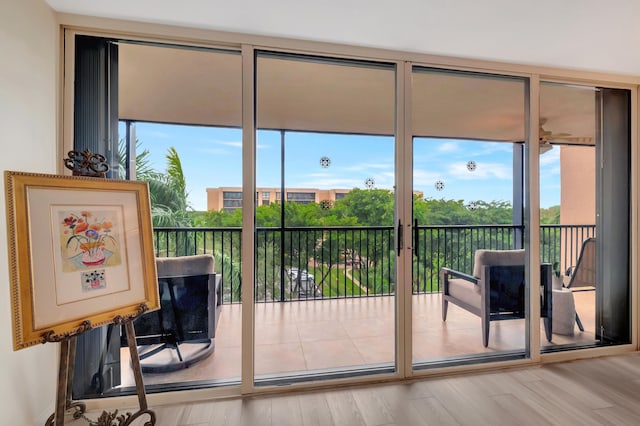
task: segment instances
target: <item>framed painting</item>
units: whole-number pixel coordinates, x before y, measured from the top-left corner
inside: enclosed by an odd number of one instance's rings
[[[63,336],[76,334],[84,328],[91,328],[115,322],[119,318],[133,317],[142,309],[154,310],[159,308],[158,288],[153,243],[148,185],[142,182],[5,171],[5,186],[14,350],[45,342],[48,336]]]

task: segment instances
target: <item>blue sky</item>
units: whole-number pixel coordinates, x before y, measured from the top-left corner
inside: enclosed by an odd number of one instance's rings
[[[508,143],[417,138],[414,143],[414,189],[424,192],[425,198],[448,199],[471,201],[512,201],[512,145]],[[287,132],[285,150],[285,186],[290,187],[329,188],[365,188],[365,180],[372,177],[376,188],[392,189],[394,181],[394,160],[393,137]],[[165,156],[169,147],[175,147],[180,156],[185,174],[191,206],[197,210],[206,210],[206,187],[240,186],[242,180],[241,129],[234,129],[143,123],[136,123],[136,134],[142,148],[150,150],[150,159],[154,168],[160,172],[166,169]],[[276,131],[259,131],[257,141],[257,187],[280,187],[280,133]],[[559,150],[555,148],[541,156],[541,207],[547,207],[559,204]],[[327,157],[332,161],[329,167],[323,168],[320,163],[321,157]],[[471,172],[466,165],[472,160],[477,167]],[[445,183],[442,190],[435,189],[437,180]],[[121,136],[125,130],[121,125]]]

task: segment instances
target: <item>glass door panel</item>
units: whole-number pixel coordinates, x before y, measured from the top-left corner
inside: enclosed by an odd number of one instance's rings
[[[528,286],[525,278],[524,203],[525,80],[478,74],[453,72],[414,67],[412,76],[413,186],[414,195],[413,210],[414,233],[413,238],[413,368],[427,368],[435,363],[481,362],[489,358],[524,357],[527,349],[525,306]]]
[[[553,340],[541,339],[542,351],[556,351],[629,342],[628,256],[629,214],[629,136],[628,91],[542,82],[540,89],[540,174],[541,259],[554,265],[552,298],[553,310]],[[614,258],[607,258],[607,252],[614,251],[612,247],[617,247]],[[603,246],[611,247],[606,253],[600,250]]]
[[[240,382],[241,314],[239,273],[241,262],[241,221],[233,219],[233,210],[227,206],[223,188],[232,187],[241,194],[242,189],[241,116],[241,58],[239,53],[152,45],[119,43],[119,104],[121,153],[129,152],[129,178],[149,181],[154,230],[155,254],[158,258],[174,257],[179,258],[205,254],[213,256],[216,296],[210,293],[213,288],[203,291],[201,283],[178,286],[170,291],[160,285],[164,307],[150,320],[141,320],[136,334],[149,345],[141,347],[145,384],[162,386],[168,390],[177,384],[182,387],[205,382],[215,386]],[[123,385],[135,386],[127,355],[123,347]],[[205,330],[212,338],[210,343],[205,339],[196,342],[188,337],[196,334],[196,330]],[[199,305],[191,305],[186,294],[196,295]],[[216,311],[213,320],[207,316]],[[154,354],[152,349],[163,349]],[[192,285],[191,293],[185,289]]]
[[[395,70],[392,65],[260,52],[256,59],[257,146],[256,187],[255,378],[258,385],[394,371],[395,366],[395,333],[394,172]]]
[[[205,281],[192,278],[158,280],[162,309],[144,315],[134,322],[145,383],[156,391],[168,391],[204,385],[217,386],[239,383],[241,374],[241,339],[240,268],[241,215],[233,211],[238,205],[227,205],[226,193],[242,194],[241,57],[237,51],[169,46],[121,41],[107,44],[114,53],[107,67],[88,61],[100,55],[82,55],[84,67],[77,64],[77,81],[94,82],[96,69],[108,69],[113,75],[105,80],[113,93],[106,106],[90,85],[76,84],[78,98],[96,104],[96,111],[108,108],[120,124],[110,137],[118,141],[118,160],[112,170],[116,178],[146,181],[149,185],[154,236],[154,253],[157,258],[175,258],[175,265],[194,255],[210,255],[206,268],[199,268],[198,274],[216,275]],[[74,391],[75,396],[135,393],[135,382],[126,338],[118,333],[119,327],[103,327],[108,343],[91,337],[78,346]],[[192,275],[176,267],[172,275]],[[95,38],[88,45],[100,45]]]

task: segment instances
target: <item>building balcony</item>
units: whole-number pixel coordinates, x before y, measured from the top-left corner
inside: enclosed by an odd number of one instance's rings
[[[395,361],[395,262],[393,228],[389,227],[316,228],[258,229],[256,234],[255,373],[257,381],[278,377],[315,374],[372,367],[393,368]],[[494,354],[525,353],[525,320],[492,321],[488,348],[483,346],[480,318],[450,303],[447,321],[442,320],[442,301],[439,269],[445,266],[471,273],[473,254],[479,248],[516,249],[522,240],[522,227],[505,226],[446,226],[420,227],[413,237],[414,251],[412,313],[412,359],[415,365],[434,363]],[[145,383],[149,386],[187,382],[212,385],[238,382],[241,372],[241,339],[242,317],[240,271],[241,231],[235,228],[189,229],[155,229],[156,256],[175,256],[210,252],[216,257],[216,272],[222,275],[223,306],[216,332],[214,355],[184,370],[159,374],[145,374]],[[594,235],[594,225],[574,226],[546,225],[541,228],[541,262],[553,264],[557,272],[575,264],[583,240]],[[541,323],[541,345],[544,351],[559,347],[592,345],[596,342],[595,325],[595,292],[574,293],[576,309],[585,327],[584,333],[574,327],[574,335],[553,334],[551,341],[547,342]],[[122,362],[122,387],[133,386],[133,378],[127,362]],[[121,348],[122,360],[128,359],[128,348]],[[184,343],[182,351],[189,351],[189,345]]]
[[[371,297],[296,301],[285,303],[260,303],[255,305],[255,372],[257,380],[280,376],[290,376],[339,370],[357,370],[367,366],[393,366],[394,360],[395,318],[395,296]],[[489,347],[483,347],[480,318],[454,305],[450,305],[447,321],[441,321],[441,293],[417,294],[412,297],[413,319],[412,360],[416,363],[426,363],[458,358],[523,351],[525,343],[524,320],[492,321]],[[144,375],[145,384],[152,388],[156,385],[187,382],[212,385],[237,382],[241,374],[241,346],[242,310],[240,304],[228,304],[223,306],[216,334],[215,351],[212,356],[186,369],[170,373]],[[595,343],[595,292],[579,292],[574,294],[576,307],[586,330],[581,332],[574,326],[574,336],[554,334],[550,343],[544,337],[544,329],[541,324],[541,345],[548,348],[560,345],[586,345]],[[122,348],[122,386],[134,386],[133,374],[128,367],[128,348]],[[168,351],[166,356],[175,356],[175,351]]]

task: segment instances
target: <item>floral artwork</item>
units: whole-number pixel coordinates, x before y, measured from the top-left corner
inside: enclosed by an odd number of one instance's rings
[[[71,211],[60,212],[61,239],[63,258],[63,272],[70,272],[81,271],[102,266],[116,266],[121,264],[120,248],[118,243],[119,237],[116,232],[118,228],[116,220],[117,216],[116,211],[92,211],[84,210],[79,212]]]
[[[106,288],[105,273],[105,269],[95,270],[83,272],[81,273],[82,284],[84,291],[88,291],[101,289]]]
[[[159,310],[160,304],[154,249],[149,190],[147,182],[4,171],[7,217],[6,216],[14,351],[45,342],[64,341],[91,328],[117,323],[140,315],[143,310]]]

